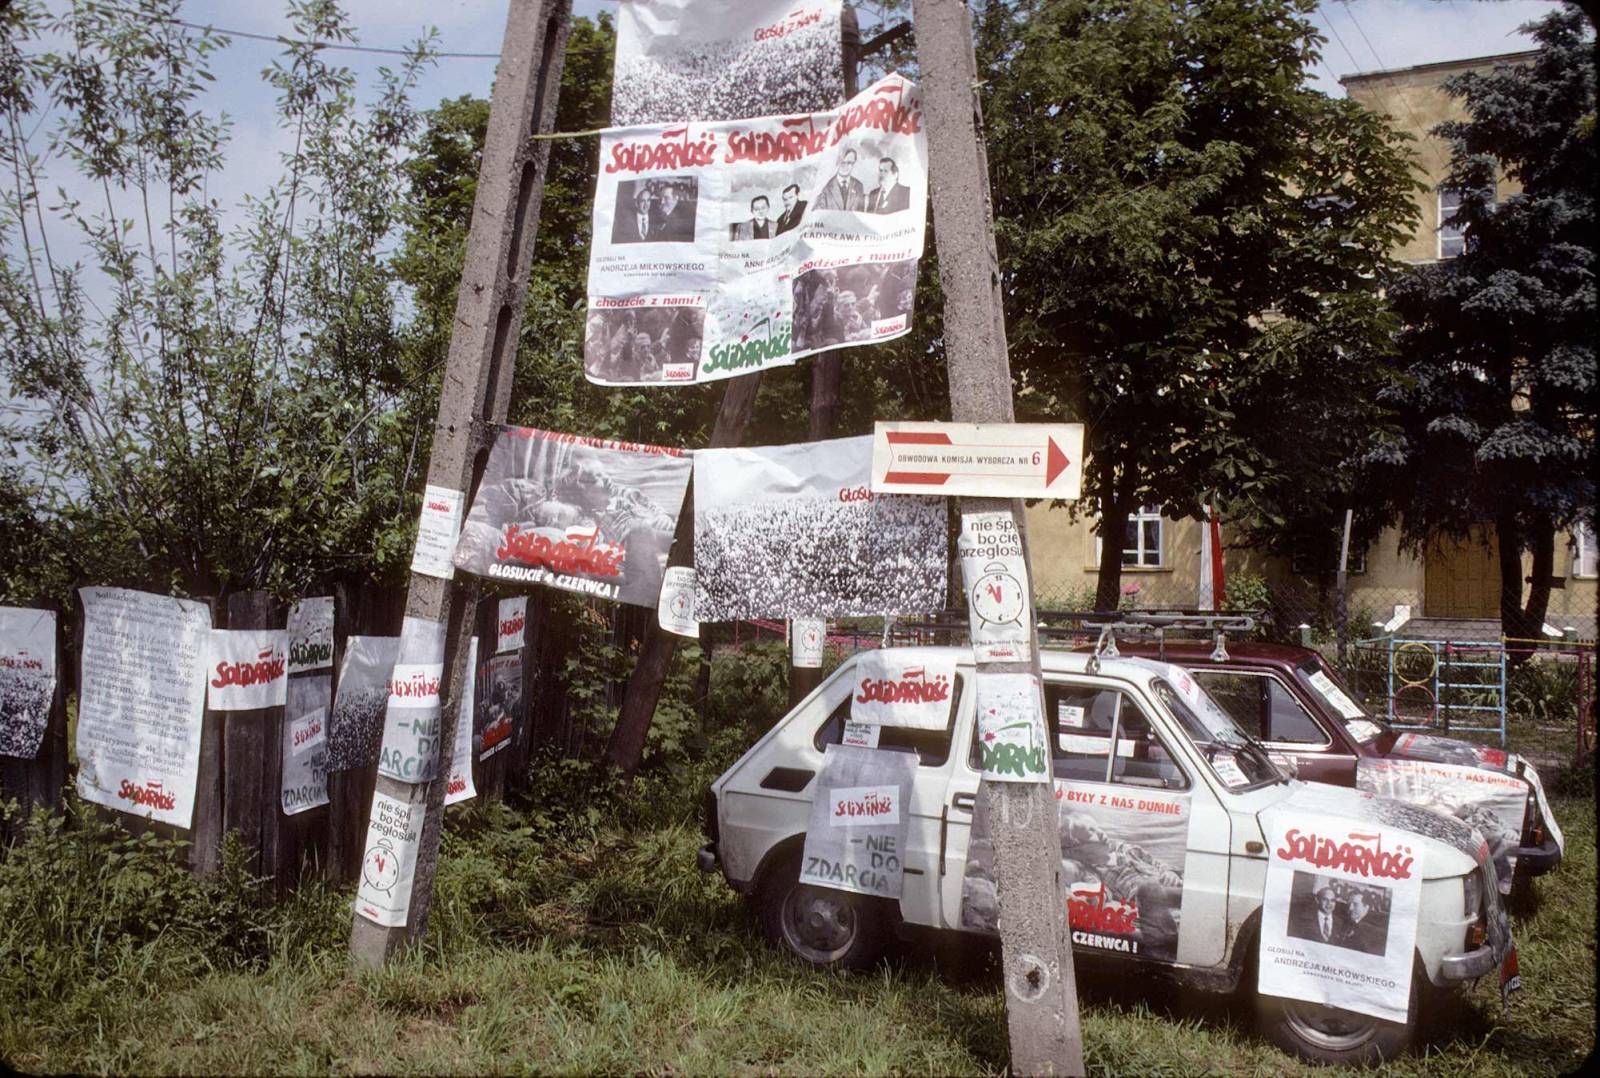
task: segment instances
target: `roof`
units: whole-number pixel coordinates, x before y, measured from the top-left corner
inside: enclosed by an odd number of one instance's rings
[[[1536,55],[1539,50],[1524,50],[1515,52],[1431,62],[1408,67],[1356,72],[1340,76],[1338,81],[1342,85],[1377,78],[1393,79],[1398,76],[1427,74],[1452,69],[1469,69],[1489,67],[1496,64],[1525,61]]]

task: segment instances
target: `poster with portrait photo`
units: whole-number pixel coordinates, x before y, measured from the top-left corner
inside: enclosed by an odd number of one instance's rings
[[[590,380],[605,384],[651,384],[661,382],[693,382],[700,363],[706,316],[704,295],[626,297],[609,300],[601,307],[591,308],[587,316],[584,340],[585,371]]]
[[[29,759],[36,757],[43,742],[55,693],[57,617],[53,611],[27,608],[0,607],[0,755]]]
[[[829,618],[919,613],[943,608],[947,577],[947,512],[944,499],[869,493],[871,440],[869,436],[773,447],[700,450],[694,456],[694,550],[696,574],[695,614],[702,623],[751,618]]]
[[[893,263],[812,269],[793,279],[793,336],[795,348],[807,352],[899,336],[909,327],[914,308],[917,263],[916,259]]]
[[[650,608],[656,607],[671,544],[691,473],[690,457],[682,450],[548,432],[530,428],[500,427],[457,547],[455,567],[491,579],[541,585]]]
[[[819,350],[893,338],[907,332],[917,266],[925,241],[927,156],[920,91],[899,75],[889,75],[835,111],[727,121],[611,128],[602,133],[588,287],[590,314],[618,307],[697,306],[706,312],[701,363],[693,370],[668,366],[666,359],[631,364],[621,352],[614,321],[592,324],[586,335],[585,376],[604,385],[645,385],[707,380],[788,364]],[[838,328],[794,337],[798,298],[817,301],[813,293],[828,294],[830,320],[837,307]],[[796,280],[822,270],[831,274],[832,292],[817,278],[797,297]],[[738,316],[741,307],[756,315],[750,322]],[[681,222],[669,225],[668,203]]]
[[[484,682],[478,703],[477,730],[475,739],[479,745],[479,760],[486,760],[510,745],[515,725],[522,718],[524,705],[522,657],[517,654],[509,653],[491,657],[483,666]]]

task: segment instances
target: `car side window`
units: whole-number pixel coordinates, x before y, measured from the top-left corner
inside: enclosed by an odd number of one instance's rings
[[[1190,668],[1203,689],[1248,733],[1264,742],[1316,745],[1328,745],[1329,738],[1297,698],[1276,678],[1270,675],[1236,671]]]
[[[1275,678],[1266,678],[1266,682],[1269,735],[1261,739],[1266,741],[1321,745],[1329,743],[1329,738],[1302,704],[1286,687]]]
[[[1168,789],[1182,789],[1188,786],[1186,777],[1169,750],[1152,727],[1143,709],[1131,698],[1125,696],[1120,711],[1120,719],[1112,768],[1113,783]]]
[[[955,717],[957,713],[963,685],[962,675],[956,674],[945,728],[941,730],[915,729],[886,725],[879,728],[878,748],[891,751],[917,753],[920,767],[941,767],[949,758]],[[848,693],[815,733],[814,746],[821,752],[827,744],[841,744],[845,723],[849,720],[851,709],[851,697]]]

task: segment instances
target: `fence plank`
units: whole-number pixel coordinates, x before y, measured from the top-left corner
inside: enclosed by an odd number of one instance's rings
[[[279,868],[276,819],[281,761],[281,730],[283,706],[245,711],[230,711],[223,716],[223,826],[226,831],[237,830],[252,852],[247,863],[255,874],[275,874]],[[228,599],[228,628],[236,630],[285,628],[287,611],[265,591],[234,592]]]

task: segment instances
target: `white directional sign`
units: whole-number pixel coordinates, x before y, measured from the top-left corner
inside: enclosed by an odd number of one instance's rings
[[[875,425],[871,489],[875,493],[943,494],[992,497],[1077,499],[1081,492],[1084,427],[1080,424],[978,424],[907,422],[880,422]]]

